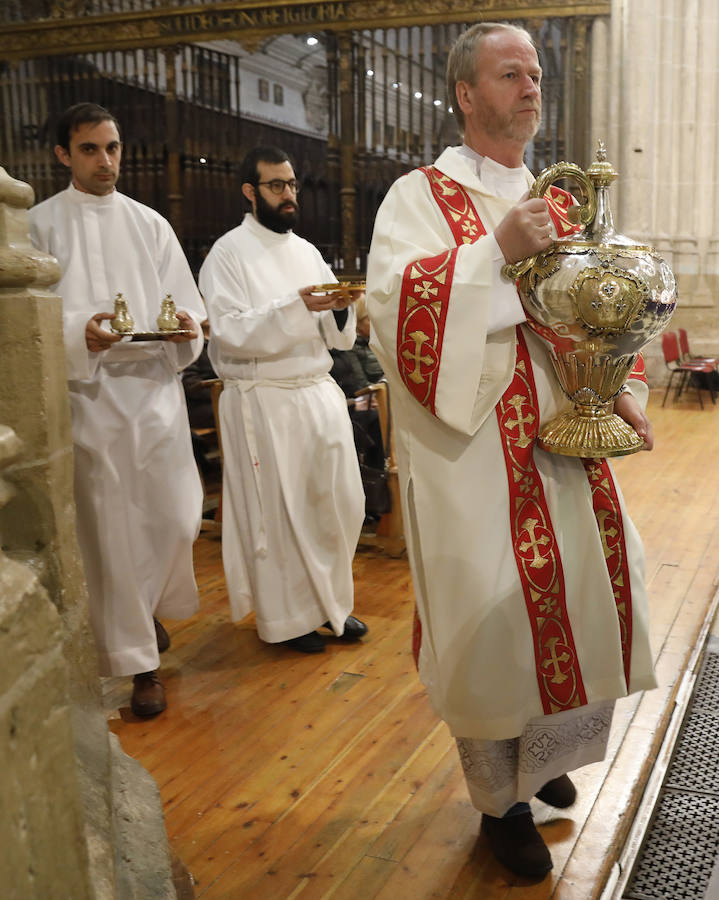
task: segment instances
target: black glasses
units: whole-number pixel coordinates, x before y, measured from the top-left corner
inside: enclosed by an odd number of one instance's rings
[[[286,180],[280,179],[273,179],[265,182],[258,182],[258,185],[267,185],[273,194],[279,195],[283,193],[285,187],[289,187],[290,191],[296,194],[300,192],[300,185],[296,179],[290,179]]]

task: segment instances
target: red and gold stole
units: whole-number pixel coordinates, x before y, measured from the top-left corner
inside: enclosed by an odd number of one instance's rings
[[[435,415],[435,399],[446,319],[458,246],[473,242],[486,233],[469,197],[461,186],[432,166],[420,169],[428,179],[433,196],[446,218],[457,246],[433,257],[417,260],[406,267],[402,281],[397,338],[397,362],[400,375],[410,394]]]
[[[545,715],[586,705],[587,699],[567,609],[563,568],[539,472],[534,461],[534,447],[539,427],[537,393],[529,354],[522,330],[517,326],[517,357],[513,379],[495,408],[508,477],[512,542],[533,638],[537,681]],[[423,167],[433,196],[444,215],[457,247],[435,257],[411,263],[404,272],[397,337],[398,368],[407,387],[416,399],[434,414],[443,335],[449,303],[457,248],[487,234],[465,188],[433,167]],[[593,507],[613,588],[620,627],[625,679],[629,686],[632,630],[631,589],[618,495],[606,460],[584,460],[591,491]],[[576,229],[565,215],[572,201],[569,195],[553,186],[545,197],[559,236]],[[415,612],[413,651],[417,661],[421,644],[421,624]],[[643,361],[640,356],[631,378],[643,376]]]

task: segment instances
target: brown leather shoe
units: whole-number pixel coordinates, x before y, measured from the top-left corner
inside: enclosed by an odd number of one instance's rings
[[[495,857],[510,870],[518,874],[531,877],[544,877],[552,868],[553,864],[548,848],[535,826],[531,812],[502,818],[498,818],[483,814],[481,828]]]
[[[155,629],[158,652],[161,653],[165,652],[170,647],[171,643],[170,637],[167,631],[160,621],[153,617],[153,620]]]
[[[537,792],[536,797],[545,803],[554,807],[563,809],[572,805],[576,801],[577,792],[575,787],[569,776],[565,774],[546,783],[541,790]]]
[[[167,705],[164,688],[155,670],[150,672],[139,673],[134,676],[133,683],[133,691],[130,704],[133,714],[140,717],[150,717],[158,714],[165,710]]]

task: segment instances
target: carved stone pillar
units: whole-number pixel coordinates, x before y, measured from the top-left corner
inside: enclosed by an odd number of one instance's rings
[[[76,776],[70,712],[67,703],[67,674],[62,651],[62,625],[58,613],[31,567],[10,559],[0,551],[0,652],[3,661],[0,679],[0,808],[0,865],[5,896],[34,898],[55,895],[60,884],[66,896],[84,900],[93,900],[96,896],[91,885],[83,813]],[[12,464],[23,464],[22,443],[10,428],[0,424],[0,472]],[[13,497],[13,488],[0,477],[0,507]]]
[[[0,527],[0,771],[0,867],[3,897],[34,898],[70,897],[74,900],[170,900],[174,895],[159,793],[148,773],[123,753],[115,736],[109,734],[100,691],[94,641],[89,627],[85,581],[76,539],[73,493],[73,453],[60,299],[47,289],[61,276],[56,260],[31,246],[27,210],[33,203],[32,187],[13,179],[0,167],[0,332],[4,339],[0,359]]]
[[[0,639],[6,677],[1,680],[0,704],[8,731],[3,736],[3,784],[10,788],[2,818],[13,831],[0,839],[16,879],[34,871],[38,880],[25,894],[21,886],[9,896],[51,896],[66,877],[68,896],[94,897],[88,865],[96,866],[97,878],[113,885],[113,852],[108,838],[111,831],[108,730],[101,707],[94,646],[87,619],[84,579],[74,534],[73,463],[60,301],[46,289],[60,278],[56,260],[32,248],[28,237],[27,209],[33,202],[33,189],[0,171],[0,331],[4,336],[0,365],[0,420],[18,435],[18,448],[11,453],[9,435],[5,431],[1,453],[12,492],[6,492],[0,511],[0,532],[8,559],[2,559]],[[74,752],[99,773],[99,782],[93,785],[78,772]],[[6,578],[25,581],[17,594]],[[13,659],[20,647],[22,658],[16,672]],[[74,679],[67,679],[66,661],[73,667]],[[94,851],[88,855],[84,828]],[[35,772],[27,769],[33,756]]]
[[[356,216],[355,161],[355,106],[352,58],[352,33],[344,33],[339,36],[339,88],[340,110],[340,153],[341,187],[342,255],[345,273],[357,272]]]

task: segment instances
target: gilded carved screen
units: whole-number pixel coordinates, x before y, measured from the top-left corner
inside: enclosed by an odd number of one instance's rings
[[[258,142],[282,145],[293,156],[302,185],[302,231],[338,269],[363,268],[376,208],[393,180],[411,167],[432,162],[444,145],[459,140],[443,85],[447,52],[465,24],[452,23],[274,35],[257,44],[230,39],[157,47],[150,46],[0,61],[0,162],[13,176],[31,182],[40,200],[63,188],[68,175],[51,155],[58,112],[73,103],[86,99],[108,106],[123,127],[124,157],[120,189],[170,216],[196,269],[214,239],[239,221],[243,213],[237,175],[242,156]],[[544,119],[527,159],[533,171],[567,156],[584,161],[583,135],[588,85],[580,64],[585,58],[589,19],[569,16],[520,20],[536,39],[544,71]],[[77,13],[84,2],[37,2],[33,5],[43,16],[69,6]],[[149,8],[145,0],[104,0],[107,10]],[[6,21],[32,10],[33,2],[11,3],[2,7]]]

